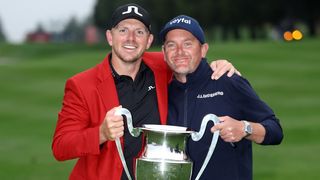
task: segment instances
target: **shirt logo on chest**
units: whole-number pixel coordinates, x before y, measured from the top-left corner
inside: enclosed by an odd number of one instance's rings
[[[155,86],[149,86],[148,89],[148,91],[152,91],[150,90],[155,89]]]
[[[208,98],[212,98],[218,96],[223,96],[224,94],[225,93],[221,91],[217,91],[217,92],[205,94],[198,94],[197,97],[199,99]]]

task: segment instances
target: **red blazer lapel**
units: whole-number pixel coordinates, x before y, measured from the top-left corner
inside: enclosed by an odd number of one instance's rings
[[[112,108],[116,106],[119,106],[119,103],[118,96],[113,78],[110,68],[109,61],[108,59],[109,55],[107,55],[107,56],[101,64],[99,64],[98,71],[98,78],[101,82],[101,83],[97,85],[97,87],[98,91],[101,96],[103,103],[107,111]]]

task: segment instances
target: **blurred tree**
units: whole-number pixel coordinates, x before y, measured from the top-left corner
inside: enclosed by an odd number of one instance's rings
[[[233,38],[237,40],[241,38],[239,30],[239,28],[242,22],[242,17],[240,14],[241,10],[242,11],[240,2],[242,1],[238,0],[216,0],[216,8],[215,8],[217,12],[216,15],[218,19],[218,23],[222,26],[222,39],[225,40],[230,39],[232,34]]]
[[[93,19],[94,17],[94,22],[97,26],[97,27],[101,29],[105,29],[108,27],[109,19],[111,19],[111,14],[116,7],[116,1],[112,0],[97,0],[97,2],[94,8]]]
[[[250,39],[257,39],[266,38],[267,36],[265,29],[266,24],[277,27],[289,22],[294,23],[296,19],[305,22],[308,28],[311,36],[316,35],[316,26],[320,18],[320,1],[307,0],[303,1],[299,0],[262,0],[260,1],[248,0],[177,0],[173,1],[169,0],[137,0],[133,2],[138,4],[145,8],[151,13],[152,21],[152,30],[156,38],[158,37],[158,33],[162,26],[169,20],[175,16],[181,14],[185,14],[196,18],[205,29],[222,29],[221,34],[223,40],[232,38],[240,41],[242,35],[241,28],[248,29]],[[130,0],[97,0],[97,1],[94,11],[94,22],[99,28],[105,30],[111,17],[113,11],[120,5],[131,2]]]
[[[320,3],[319,1],[307,0],[306,3],[307,1],[306,7],[306,11],[309,12],[304,18],[306,22],[309,29],[309,35],[312,37],[316,36],[316,26],[318,21],[319,23],[320,17]]]
[[[154,43],[158,44],[162,43],[159,40],[159,32],[161,29],[165,24],[165,23],[176,15],[175,11],[177,8],[176,1],[166,0],[160,0],[162,1],[156,0],[150,0],[146,1],[146,9],[150,12],[152,20],[152,32],[154,35],[155,39]]]
[[[84,29],[83,25],[80,24],[75,17],[72,17],[66,25],[63,31],[62,32],[63,40],[67,42],[80,42],[84,40]]]
[[[316,26],[320,19],[320,3],[319,1],[309,0],[302,1],[300,0],[292,0],[289,4],[288,0],[287,0],[288,4],[287,11],[286,10],[287,14],[286,15],[290,17],[295,19],[304,21],[306,24],[308,28],[309,32],[309,34],[311,37],[316,36]]]
[[[43,25],[40,23],[38,23],[35,31],[37,33],[41,33],[45,32]]]
[[[4,34],[1,20],[0,18],[0,42],[5,42],[6,40],[5,34]]]
[[[304,18],[306,22],[309,29],[309,34],[312,38],[313,37],[317,35],[316,28],[317,23],[319,23],[320,17],[320,2],[318,1],[311,0],[307,0],[306,3],[306,11],[308,12]]]
[[[241,15],[239,12],[238,17],[242,17],[241,18],[244,23],[244,25],[248,27],[249,31],[249,37],[253,40],[262,38],[266,35],[264,34],[263,33],[263,26],[266,22],[264,19],[264,12],[268,11],[268,1],[261,1],[257,2],[253,0],[244,0],[239,3]]]

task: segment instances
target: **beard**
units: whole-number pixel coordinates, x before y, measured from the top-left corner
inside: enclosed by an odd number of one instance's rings
[[[190,73],[191,59],[190,57],[186,56],[182,56],[178,57],[173,57],[167,62],[168,64],[175,73],[183,75]]]
[[[118,56],[120,60],[126,63],[134,63],[138,61],[140,58],[141,60],[141,56],[140,53],[135,55],[132,55],[128,56],[130,55],[126,55],[116,52],[118,51],[113,52],[117,55],[115,56]]]
[[[182,75],[186,75],[190,73],[191,73],[189,68],[187,67],[177,67],[177,66],[173,69],[172,69],[174,73]]]

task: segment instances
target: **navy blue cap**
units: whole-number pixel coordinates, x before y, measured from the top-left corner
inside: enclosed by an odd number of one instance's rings
[[[113,12],[111,20],[111,25],[110,23],[111,28],[115,27],[120,21],[127,19],[136,19],[140,21],[146,26],[149,31],[151,31],[151,19],[149,13],[145,9],[138,5],[133,3],[128,3],[130,4],[126,4],[119,7]]]
[[[198,22],[198,21],[191,17],[184,15],[179,15],[171,20],[167,23],[166,24],[160,32],[160,38],[163,43],[165,40],[166,34],[170,31],[174,29],[183,29],[190,32],[191,33],[199,40],[201,44],[204,44],[205,42],[205,38],[204,33],[201,27]]]

